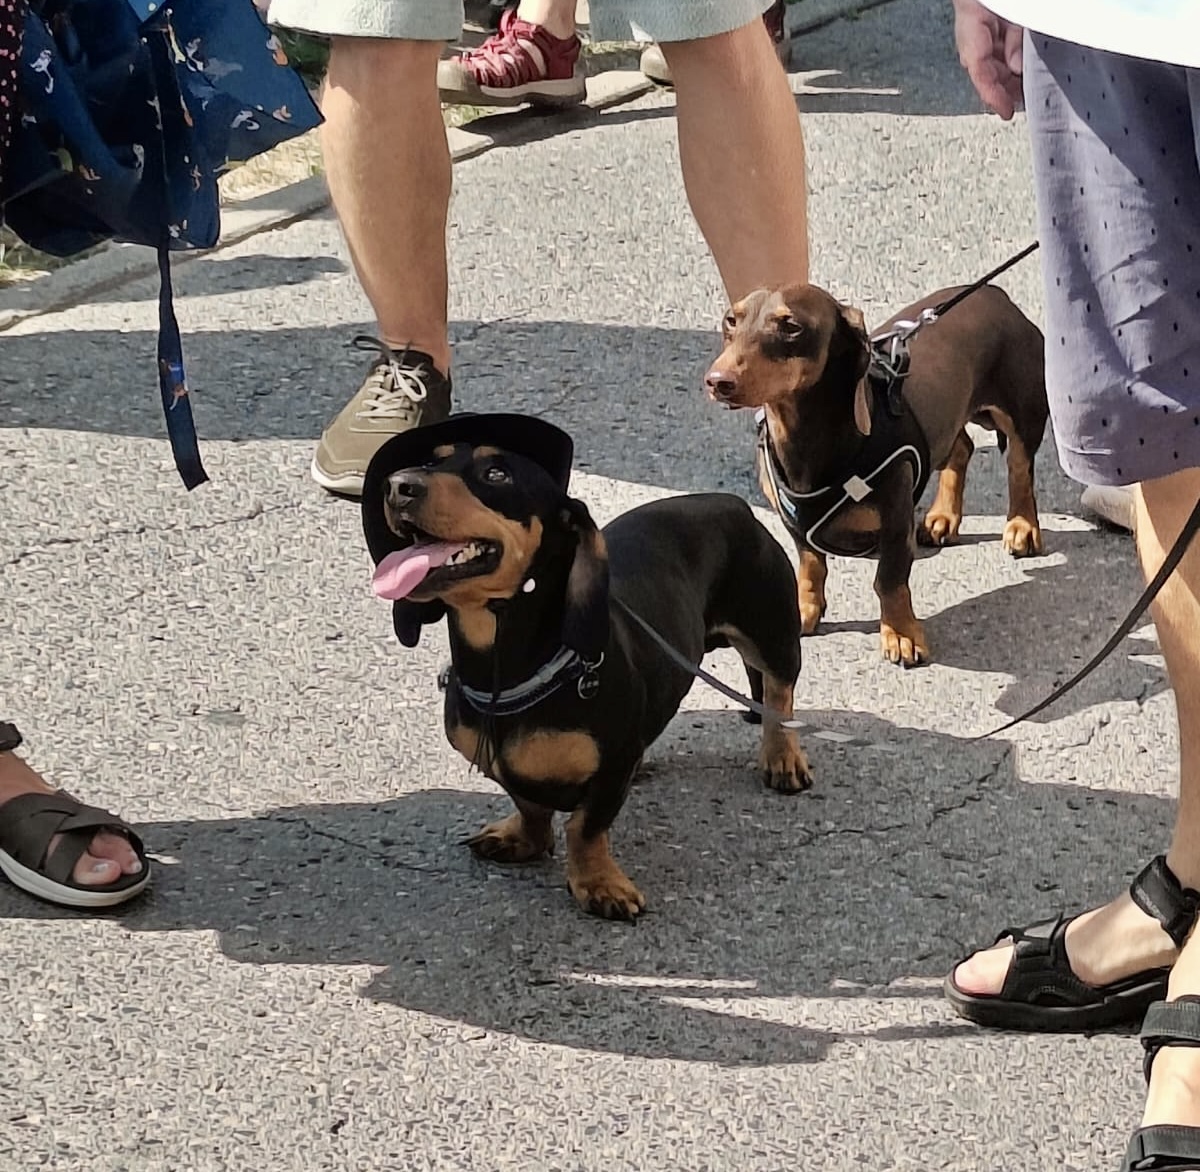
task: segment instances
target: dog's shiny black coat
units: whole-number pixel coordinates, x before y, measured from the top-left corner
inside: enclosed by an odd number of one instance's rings
[[[764,677],[786,685],[788,700],[800,669],[800,629],[792,565],[781,546],[740,498],[722,493],[667,498],[630,510],[599,531],[586,508],[530,458],[461,444],[416,469],[419,477],[456,477],[488,513],[531,534],[541,528],[536,550],[505,598],[492,598],[483,608],[495,617],[494,638],[483,647],[452,598],[419,596],[393,603],[395,630],[406,645],[415,645],[421,626],[447,615],[452,665],[446,686],[444,714],[447,736],[464,754],[475,745],[480,766],[518,802],[541,810],[578,811],[584,841],[605,833],[620,809],[643,754],[669,723],[694,681],[613,603],[619,597],[695,665],[713,648],[734,645],[743,657],[754,698],[764,697]],[[595,666],[599,685],[586,699],[573,681],[525,712],[491,716],[468,704],[457,684],[490,694],[528,680],[565,645]],[[388,480],[376,468],[363,499],[364,520],[376,562],[405,542],[393,529],[403,529],[407,499],[389,502]],[[595,768],[580,777],[579,762],[564,762],[563,777],[540,764],[534,776],[522,766],[521,748],[555,734],[581,734],[595,745]],[[803,789],[809,782],[806,763],[777,789]]]

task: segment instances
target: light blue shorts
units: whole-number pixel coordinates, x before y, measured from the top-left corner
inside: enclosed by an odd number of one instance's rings
[[[434,41],[455,41],[460,35],[464,19],[463,0],[271,0],[269,20],[281,26],[320,35]],[[590,31],[593,41],[628,40],[633,32],[640,39],[669,42],[703,39],[741,28],[763,15],[772,0],[590,0]]]

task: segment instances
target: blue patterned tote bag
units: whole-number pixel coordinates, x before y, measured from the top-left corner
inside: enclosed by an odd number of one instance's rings
[[[20,69],[20,105],[2,195],[4,220],[29,245],[53,255],[69,256],[106,239],[148,245],[158,251],[160,275],[158,373],[167,431],[180,475],[189,489],[205,481],[187,390],[180,335],[173,307],[169,251],[213,247],[221,231],[217,180],[226,170],[318,125],[321,118],[301,77],[290,68],[279,42],[249,0],[75,0],[34,0],[27,13]]]

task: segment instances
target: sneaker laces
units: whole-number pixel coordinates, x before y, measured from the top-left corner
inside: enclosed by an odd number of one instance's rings
[[[378,352],[378,358],[363,385],[364,394],[361,409],[355,413],[358,418],[373,419],[399,418],[407,422],[419,421],[421,406],[428,396],[428,388],[425,381],[429,373],[424,364],[406,365],[409,353],[408,348],[399,354],[383,341],[368,335],[358,335],[352,342],[356,349]]]

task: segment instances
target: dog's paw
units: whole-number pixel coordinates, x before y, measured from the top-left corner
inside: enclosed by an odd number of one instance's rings
[[[904,629],[899,629],[885,622],[881,623],[880,631],[881,649],[883,657],[892,663],[912,667],[930,661],[930,654],[922,626],[915,619],[912,625]]]
[[[1041,529],[1038,525],[1025,518],[1019,516],[1011,518],[1006,524],[1003,535],[1003,548],[1014,557],[1023,557],[1041,555],[1044,547]]]
[[[466,844],[477,857],[491,861],[503,863],[521,863],[530,862],[553,853],[553,834],[548,826],[544,832],[536,832],[518,812],[506,818],[488,825],[466,840]]]
[[[918,541],[921,545],[939,547],[954,543],[958,537],[962,517],[948,512],[936,512],[932,509],[926,515],[917,532]]]
[[[646,899],[614,862],[611,867],[582,874],[568,874],[568,887],[581,907],[588,913],[612,920],[634,921],[646,906]]]
[[[759,763],[767,787],[782,793],[798,793],[813,788],[814,777],[804,750],[794,742],[795,732],[788,731],[773,743],[764,743],[759,755]]]

